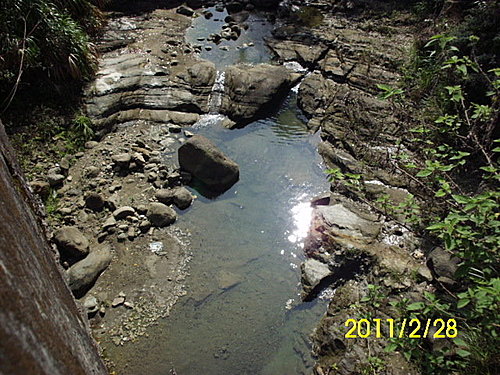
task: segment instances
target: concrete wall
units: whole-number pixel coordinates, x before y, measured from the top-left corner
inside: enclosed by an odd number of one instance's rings
[[[107,374],[105,367],[99,356],[95,344],[91,338],[82,317],[55,261],[54,255],[47,241],[43,227],[35,212],[37,208],[25,182],[7,138],[3,125],[0,122],[0,375],[25,375],[48,374],[52,375]]]

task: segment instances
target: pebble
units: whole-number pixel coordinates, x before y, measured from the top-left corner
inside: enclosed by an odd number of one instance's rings
[[[112,302],[112,307],[115,308],[125,303],[125,297],[123,297],[119,296],[119,297],[114,298]]]

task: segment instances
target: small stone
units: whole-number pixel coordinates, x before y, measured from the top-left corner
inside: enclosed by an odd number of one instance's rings
[[[142,220],[139,224],[139,230],[143,233],[144,233],[148,232],[151,227],[151,223],[147,220]]]
[[[133,240],[136,236],[136,233],[134,228],[133,227],[129,227],[127,232],[127,236],[129,240]]]
[[[139,205],[136,207],[136,211],[141,215],[145,215],[147,212],[147,207],[144,205]]]
[[[147,178],[148,182],[153,182],[157,180],[158,176],[158,174],[154,172],[150,172],[147,174]]]
[[[30,185],[34,193],[39,196],[42,200],[46,200],[49,196],[50,192],[50,185],[48,182],[42,181],[34,181],[30,183]]]
[[[121,296],[114,298],[111,305],[114,309],[115,308],[125,303],[125,297],[119,297]]]
[[[152,203],[149,207],[147,216],[152,225],[156,227],[164,227],[174,223],[176,220],[176,212],[171,208],[161,203]]]
[[[113,216],[111,216],[105,221],[102,227],[103,230],[106,231],[110,228],[116,226],[117,222]]]
[[[135,215],[135,211],[132,207],[128,206],[124,206],[118,209],[113,212],[113,216],[114,216],[116,220],[120,220],[125,219],[129,216],[133,216]]]
[[[185,129],[184,134],[187,138],[190,138],[194,136],[195,134],[193,132],[186,130]]]
[[[160,202],[167,205],[172,203],[174,198],[174,191],[171,189],[160,189],[162,190],[158,190],[155,194],[155,198]]]
[[[61,228],[54,233],[54,241],[57,247],[63,261],[72,261],[82,259],[86,257],[89,253],[89,241],[78,229],[74,227],[70,227],[66,226]]]
[[[98,144],[98,142],[94,141],[90,141],[86,142],[84,146],[85,146],[86,149],[91,149],[95,148]]]
[[[189,190],[184,187],[181,187],[174,189],[174,194],[173,199],[174,203],[179,209],[183,210],[189,207],[193,201],[193,197]]]
[[[169,132],[174,133],[180,133],[182,130],[181,126],[177,125],[173,125],[173,124],[169,126]]]
[[[103,306],[101,306],[99,310],[99,314],[102,316],[104,316],[106,313],[106,308]]]
[[[132,157],[129,153],[123,153],[115,155],[112,156],[112,160],[114,164],[121,168],[128,168],[131,161]]]
[[[95,296],[90,296],[86,298],[83,305],[89,315],[96,313],[98,310],[98,302]]]
[[[65,176],[61,174],[51,174],[47,175],[47,180],[50,186],[53,187],[58,187],[62,185],[65,179]]]
[[[118,242],[125,242],[127,239],[127,234],[123,233],[120,233],[117,237]]]
[[[85,203],[86,207],[94,211],[101,211],[103,208],[105,203],[104,200],[100,194],[93,192],[87,195],[85,199]]]
[[[129,309],[133,309],[135,308],[135,304],[134,306],[133,302],[132,302],[126,301],[128,302],[124,302],[124,306]]]
[[[100,171],[99,167],[91,166],[85,169],[85,176],[88,178],[95,178],[99,175]]]
[[[172,60],[170,63],[171,66],[177,66],[179,63],[179,61],[177,60]]]

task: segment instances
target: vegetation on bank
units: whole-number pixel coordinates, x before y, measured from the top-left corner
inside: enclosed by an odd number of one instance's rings
[[[401,87],[395,88],[380,84],[381,98],[392,101],[402,112],[411,107],[419,108],[416,118],[418,125],[408,129],[401,142],[409,152],[400,153],[396,168],[410,179],[417,189],[404,204],[395,205],[388,196],[380,198],[374,205],[380,212],[397,217],[406,216],[408,225],[418,234],[428,238],[461,261],[452,284],[436,282],[436,293],[424,293],[425,302],[401,301],[394,305],[404,317],[426,319],[456,319],[460,327],[459,337],[436,349],[418,340],[394,339],[386,350],[402,352],[407,359],[419,366],[423,374],[495,374],[499,365],[500,264],[499,260],[500,238],[500,167],[498,161],[500,150],[499,118],[500,92],[500,35],[496,18],[500,11],[498,2],[474,1],[451,13],[446,19],[435,0],[419,3],[419,11],[428,15],[430,10],[440,15],[433,26],[423,30],[412,51],[410,60],[404,68],[405,79]],[[330,178],[358,189],[362,188],[360,175],[345,174],[337,170],[330,170]]]

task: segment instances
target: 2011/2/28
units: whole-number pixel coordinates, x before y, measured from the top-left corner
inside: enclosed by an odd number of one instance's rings
[[[427,338],[430,330],[432,319],[427,319],[425,323],[425,327],[423,335],[420,335],[419,332],[423,326],[420,320],[416,318],[410,319],[409,323],[407,318],[402,319],[401,327],[397,335],[394,335],[395,327],[395,320],[390,318],[385,320],[388,326],[389,333],[388,338],[392,338],[397,337],[401,338],[405,337],[405,329],[407,328],[411,331],[408,337],[411,338]],[[371,329],[371,322],[367,319],[348,319],[345,323],[346,328],[352,325],[352,328],[345,334],[345,338],[368,338],[372,334]],[[455,338],[458,334],[456,319],[448,319],[446,322],[442,319],[438,318],[432,323],[432,327],[437,329],[432,335],[434,339],[447,338]],[[383,322],[382,319],[372,319],[375,325],[375,337],[379,338],[383,337],[381,330]],[[445,334],[441,333],[445,330]],[[357,336],[355,333],[357,330]]]

